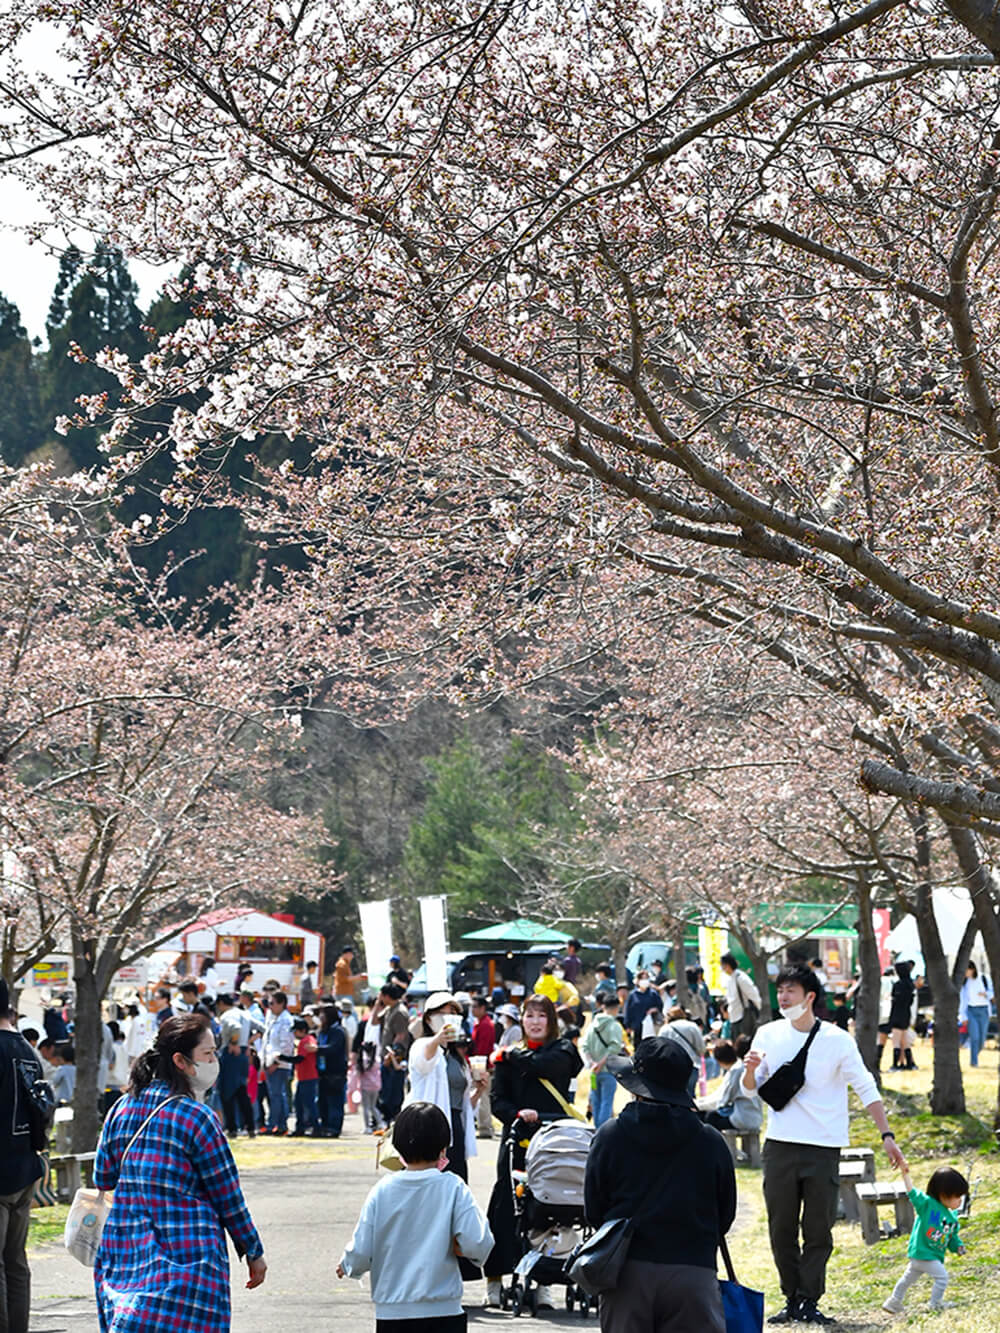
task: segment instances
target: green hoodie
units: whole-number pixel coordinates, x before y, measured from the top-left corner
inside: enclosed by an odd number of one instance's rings
[[[595,1015],[582,1042],[582,1050],[592,1065],[604,1061],[606,1057],[621,1054],[625,1039],[624,1031],[618,1019],[607,1013],[602,1012]]]

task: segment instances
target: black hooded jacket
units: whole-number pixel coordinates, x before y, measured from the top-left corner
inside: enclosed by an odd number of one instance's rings
[[[651,1262],[688,1265],[715,1270],[718,1242],[732,1224],[736,1208],[735,1172],[730,1154],[720,1132],[700,1121],[693,1110],[650,1102],[630,1103],[616,1120],[609,1120],[597,1131],[588,1157],[585,1181],[585,1206],[588,1221],[596,1227],[613,1218],[625,1218],[640,1213],[629,1252],[629,1259]]]

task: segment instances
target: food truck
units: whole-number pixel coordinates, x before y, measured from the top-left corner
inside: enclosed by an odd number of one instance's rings
[[[229,908],[210,913],[187,926],[175,937],[161,946],[161,951],[174,950],[180,955],[175,966],[178,976],[191,975],[200,977],[206,959],[214,970],[216,987],[221,990],[233,990],[240,966],[252,968],[251,986],[258,991],[265,982],[273,980],[291,997],[298,995],[307,962],[316,961],[318,979],[324,975],[324,937],[319,933],[297,925],[292,915],[284,913],[269,914],[255,909]]]

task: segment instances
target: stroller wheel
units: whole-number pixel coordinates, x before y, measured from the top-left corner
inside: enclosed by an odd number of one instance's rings
[[[585,1296],[580,1299],[579,1310],[580,1314],[583,1319],[588,1318],[591,1306],[590,1298]]]
[[[567,1285],[565,1295],[565,1303],[567,1311],[572,1312],[574,1305],[574,1291],[572,1285]]]
[[[519,1281],[516,1281],[510,1290],[510,1308],[515,1316],[520,1316],[523,1308],[523,1289]]]
[[[526,1307],[530,1314],[535,1318],[538,1314],[538,1307],[539,1293],[537,1287],[528,1287],[525,1292],[524,1302]]]

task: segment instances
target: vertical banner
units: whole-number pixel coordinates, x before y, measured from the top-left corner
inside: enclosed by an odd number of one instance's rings
[[[698,927],[700,961],[705,973],[705,981],[711,992],[717,993],[725,990],[725,979],[721,966],[721,958],[728,948],[728,931],[724,923],[720,922],[711,927]]]
[[[891,960],[888,938],[891,932],[891,914],[889,909],[885,908],[872,909],[872,921],[878,950],[880,969],[883,974],[890,964]]]
[[[365,970],[368,975],[368,985],[377,989],[384,983],[390,965],[389,960],[393,953],[390,900],[380,900],[358,904],[365,955]]]
[[[426,968],[426,984],[429,992],[448,989],[447,955],[446,900],[444,896],[419,897],[419,902]]]

